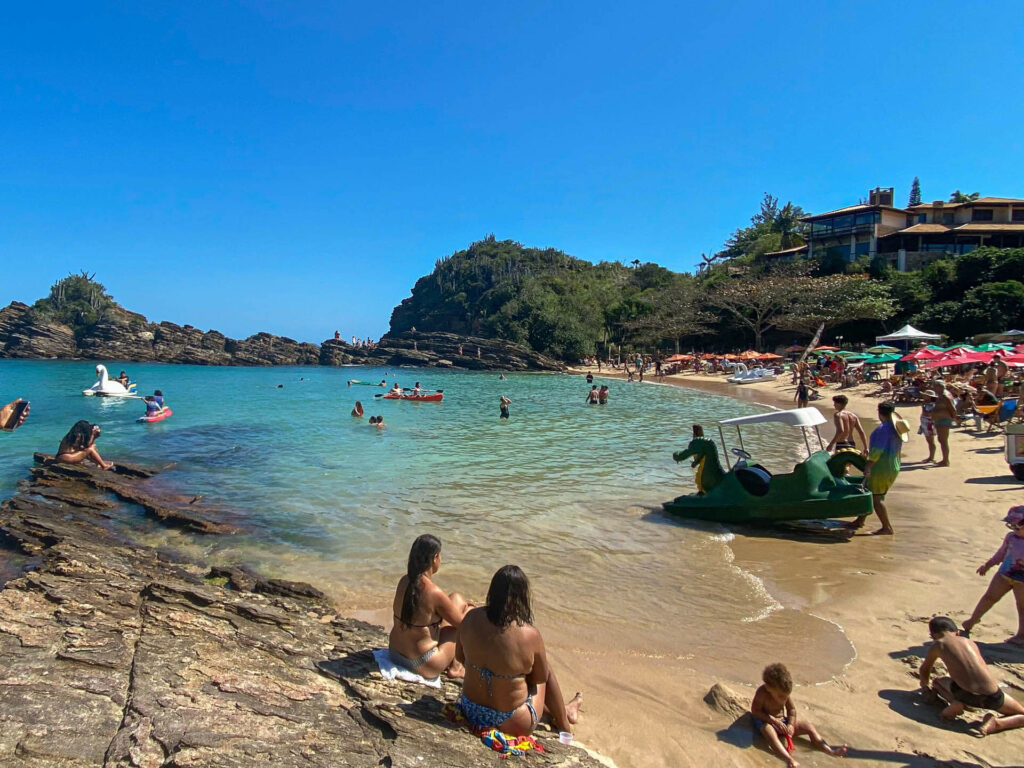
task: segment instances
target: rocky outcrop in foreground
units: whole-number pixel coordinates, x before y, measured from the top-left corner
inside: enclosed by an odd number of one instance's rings
[[[387,335],[373,348],[356,347],[340,340],[329,339],[320,346],[261,332],[242,340],[231,339],[214,330],[204,332],[190,325],[180,326],[169,322],[151,323],[143,316],[116,306],[105,311],[101,320],[77,336],[71,327],[38,319],[27,304],[14,302],[0,310],[0,358],[47,359],[85,359],[103,361],[157,362],[184,364],[260,366],[285,365],[368,365],[444,367],[522,371],[564,370],[564,366],[558,361],[509,342],[448,334],[407,332],[393,337]]]
[[[458,687],[448,682],[442,691],[382,680],[369,650],[387,644],[382,628],[337,616],[322,594],[309,584],[264,579],[245,567],[211,568],[135,542],[132,532],[154,525],[177,525],[197,535],[226,536],[241,523],[228,511],[205,508],[193,497],[175,497],[153,488],[152,472],[125,464],[108,473],[81,466],[55,465],[39,454],[30,480],[22,483],[16,496],[0,505],[0,557],[28,570],[0,590],[0,765],[25,767],[86,766],[153,768],[165,766],[494,766],[499,759],[470,734],[447,723],[439,714],[444,700],[457,697]],[[524,757],[533,766],[599,766],[581,749],[560,745],[555,734],[539,734],[546,753]]]

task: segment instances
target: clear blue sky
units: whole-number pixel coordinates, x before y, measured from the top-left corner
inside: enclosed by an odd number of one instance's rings
[[[687,271],[748,220],[766,190],[815,212],[854,203],[874,185],[894,186],[901,204],[917,174],[926,200],[946,198],[953,189],[1024,198],[1024,11],[1020,2],[711,3],[513,2],[202,2],[181,3],[17,3],[6,6],[0,34],[0,302],[34,301],[67,272],[93,271],[120,303],[149,317],[244,336],[263,330],[317,343],[333,333],[376,337],[386,331],[391,310],[435,261],[490,233],[590,260],[652,261]]]

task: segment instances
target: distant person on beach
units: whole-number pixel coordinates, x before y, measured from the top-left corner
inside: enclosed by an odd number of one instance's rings
[[[864,473],[864,487],[872,493],[873,508],[882,526],[872,534],[879,535],[890,535],[894,533],[885,504],[885,496],[900,472],[900,454],[903,440],[895,425],[893,418],[895,407],[893,403],[887,401],[878,404],[878,416],[880,423],[872,432],[869,441],[869,450]],[[856,529],[864,526],[865,516],[859,516],[848,526]]]
[[[792,756],[793,736],[808,735],[814,745],[831,756],[844,757],[848,750],[847,746],[830,747],[807,719],[798,719],[796,707],[792,700],[793,680],[788,670],[781,662],[766,666],[762,674],[763,684],[756,690],[750,709],[755,727],[767,742],[772,752],[785,761],[790,768],[798,768],[799,764]]]
[[[980,734],[984,736],[1001,731],[1024,727],[1024,705],[1004,693],[989,670],[976,644],[968,638],[959,635],[955,624],[949,617],[939,616],[929,620],[929,630],[933,643],[919,669],[920,687],[932,701],[940,698],[948,704],[941,712],[942,718],[953,719],[962,714],[967,706],[989,710],[978,727]],[[930,682],[932,668],[940,658],[945,665],[949,675]]]
[[[103,460],[95,446],[95,442],[102,432],[99,426],[90,424],[84,420],[79,420],[69,431],[61,441],[55,457],[56,461],[69,464],[82,463],[87,459],[103,470],[109,470],[114,467],[114,463]]]
[[[28,417],[30,410],[30,405],[21,398],[17,399],[0,408],[0,429],[10,432],[22,425]],[[20,411],[15,419],[14,418],[16,411]],[[24,402],[24,406],[19,405]]]
[[[592,385],[591,390],[587,394],[585,401],[588,404],[599,404],[600,400],[599,398],[599,394],[597,385]]]
[[[489,586],[486,606],[471,609],[465,616],[457,634],[456,659],[465,665],[464,689],[457,704],[471,725],[477,728],[495,728],[510,735],[527,736],[535,729],[541,717],[548,715],[556,730],[570,732],[578,719],[582,696],[579,692],[568,702],[564,701],[555,673],[550,669],[543,640],[533,623],[529,583],[526,576],[518,566],[506,565],[496,572]]]
[[[868,441],[857,415],[851,411],[846,410],[849,400],[847,396],[840,394],[832,398],[834,411],[833,420],[835,427],[835,434],[826,447],[827,451],[838,450],[858,450],[855,437],[859,436],[861,443],[866,449]]]
[[[931,390],[936,396],[936,402],[931,414],[931,419],[934,424],[937,438],[942,457],[936,466],[943,467],[949,467],[949,436],[950,430],[955,424],[958,417],[952,396],[942,379],[937,379],[931,383]]]
[[[354,406],[350,414],[354,417],[362,418],[364,416],[364,412],[363,407],[360,401],[356,401]]]
[[[1016,604],[1018,623],[1017,633],[1006,641],[1012,645],[1024,646],[1024,505],[1019,505],[1010,508],[1003,520],[1010,531],[1005,537],[1000,547],[992,557],[977,569],[977,574],[984,576],[994,565],[1000,565],[988,588],[969,618],[962,623],[964,631],[969,633],[992,607],[1009,592],[1013,592]]]
[[[801,380],[797,385],[796,391],[794,399],[796,400],[798,409],[808,407],[809,403],[809,389],[806,383]]]
[[[457,592],[446,594],[431,579],[439,570],[441,563],[441,541],[434,536],[424,533],[413,542],[407,561],[407,572],[398,583],[393,602],[394,624],[389,636],[389,652],[394,662],[426,678],[433,678],[444,672],[451,677],[462,677],[464,670],[463,665],[455,660],[457,631],[471,605]]]
[[[925,390],[920,393],[926,399],[922,406],[920,417],[920,423],[918,431],[924,438],[928,447],[928,456],[922,463],[934,463],[936,447],[935,440],[936,431],[932,416],[935,407],[936,399],[936,394],[930,390]]]
[[[499,418],[504,419],[509,419],[509,406],[512,402],[509,398],[504,395],[500,396],[499,410],[500,408],[500,414]]]
[[[607,385],[602,385],[598,393],[599,401],[601,405],[607,404],[609,396],[609,389]]]

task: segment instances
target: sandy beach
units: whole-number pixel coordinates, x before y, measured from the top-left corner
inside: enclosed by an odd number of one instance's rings
[[[761,578],[776,600],[841,625],[857,654],[844,673],[821,685],[798,685],[793,698],[830,743],[851,745],[848,759],[864,766],[1024,766],[1024,729],[980,739],[969,733],[969,724],[980,721],[982,713],[972,711],[951,725],[940,720],[938,707],[924,703],[918,691],[917,663],[926,651],[928,618],[943,613],[962,623],[989,583],[974,570],[994,552],[1007,531],[1001,520],[1009,506],[1024,501],[1024,486],[1012,477],[1003,458],[1003,434],[955,428],[950,437],[951,467],[941,468],[920,462],[928,453],[923,437],[916,434],[920,407],[908,406],[897,409],[914,427],[903,453],[903,470],[886,500],[896,533],[894,537],[855,536],[847,540],[735,529],[735,562]],[[567,689],[578,683],[589,685],[579,739],[603,753],[614,755],[619,766],[781,766],[746,726],[729,727],[737,719],[714,710],[701,700],[717,680],[669,660],[577,658],[570,649],[554,648],[553,653]],[[1024,687],[1024,650],[1002,642],[1017,629],[1013,597],[1006,597],[972,633],[990,666],[1008,692],[1021,700]],[[725,377],[683,374],[653,381],[703,389],[783,408],[794,407],[794,388],[786,378],[739,387],[725,382]],[[877,399],[866,396],[873,384],[843,390],[868,433],[876,425]],[[776,661],[786,662],[799,682],[806,659],[792,658],[782,646],[775,657],[757,660],[759,666]],[[830,765],[834,759],[802,745],[796,758],[806,766]],[[821,435],[831,437],[831,397],[838,387],[830,385],[815,404],[829,419]],[[744,687],[725,681],[747,705],[759,680],[755,677]],[[681,434],[673,445],[657,449],[679,450],[689,439]],[[865,532],[878,527],[870,517]],[[666,499],[680,491],[666,488]]]

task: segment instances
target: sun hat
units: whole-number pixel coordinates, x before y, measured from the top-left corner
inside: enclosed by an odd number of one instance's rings
[[[901,441],[905,443],[909,441],[910,429],[909,423],[899,415],[894,414],[893,419],[893,424],[897,433],[900,437]]]
[[[1007,514],[1003,519],[1004,522],[1012,523],[1018,525],[1024,523],[1024,505],[1018,505],[1010,508]]]

